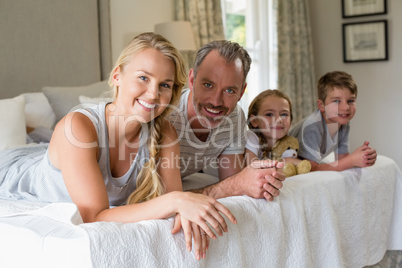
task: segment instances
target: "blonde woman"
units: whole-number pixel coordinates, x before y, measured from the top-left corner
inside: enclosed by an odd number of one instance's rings
[[[220,212],[234,223],[235,219],[228,209],[214,199],[200,194],[182,192],[182,188],[179,167],[176,162],[179,157],[179,147],[175,130],[164,118],[177,102],[184,84],[186,75],[182,58],[179,52],[162,36],[151,33],[143,33],[134,38],[121,54],[110,75],[109,83],[113,89],[113,101],[109,103],[101,103],[97,106],[68,113],[56,126],[48,149],[24,162],[27,171],[14,178],[6,176],[0,179],[0,197],[47,202],[74,202],[77,206],[84,222],[106,221],[131,222],[154,219],[163,219],[172,216],[180,217],[185,235],[188,250],[191,250],[193,237],[196,259],[204,258],[208,243],[208,237],[215,238],[213,230],[219,235],[228,228]],[[21,153],[9,166],[17,166],[17,162],[21,162]]]

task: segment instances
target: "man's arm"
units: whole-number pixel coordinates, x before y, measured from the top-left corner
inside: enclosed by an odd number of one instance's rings
[[[190,191],[203,194],[217,199],[232,196],[237,196],[246,195],[255,198],[264,198],[269,201],[273,200],[273,198],[279,195],[279,189],[281,189],[283,185],[282,181],[287,177],[280,171],[276,168],[283,168],[283,163],[278,163],[277,161],[265,160],[261,161],[256,161],[239,172],[215,184],[200,189],[190,190]]]
[[[220,155],[218,158],[219,176],[219,180],[223,180],[227,178],[240,172],[244,167],[244,158],[243,154],[234,154],[232,155]]]

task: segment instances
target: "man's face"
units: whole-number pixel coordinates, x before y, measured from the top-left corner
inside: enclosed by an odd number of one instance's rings
[[[193,104],[197,119],[204,128],[212,129],[218,127],[225,117],[229,115],[234,110],[244,91],[243,82],[243,70],[241,61],[238,59],[233,62],[227,63],[226,60],[215,51],[211,51],[205,58],[198,70],[195,78],[193,70],[190,71],[189,86],[193,93]]]

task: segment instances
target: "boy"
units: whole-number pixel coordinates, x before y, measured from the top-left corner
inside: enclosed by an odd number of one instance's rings
[[[349,154],[349,140],[348,136],[350,128],[350,120],[354,117],[356,110],[357,87],[351,75],[340,71],[335,71],[327,73],[319,79],[317,88],[318,98],[317,102],[318,108],[315,112],[298,123],[289,131],[289,135],[298,138],[300,143],[299,158],[310,160],[312,167],[311,171],[322,170],[327,170],[340,171],[354,167],[364,167],[374,165],[377,155],[376,150],[370,147],[367,141],[360,147],[356,149],[353,153]],[[322,163],[322,159],[333,152],[335,153],[335,161],[331,163]]]

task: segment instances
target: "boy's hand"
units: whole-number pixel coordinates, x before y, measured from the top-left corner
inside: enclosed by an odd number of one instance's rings
[[[369,146],[369,142],[367,141],[365,141],[363,145],[363,146],[367,146],[367,149],[364,150],[363,162],[365,163],[365,166],[371,166],[375,164],[377,156],[376,150],[370,147]]]
[[[365,141],[362,146],[356,149],[351,155],[351,156],[353,160],[354,166],[359,167],[365,167],[374,165],[376,160],[377,156],[376,150],[370,147],[369,146],[369,142]]]

